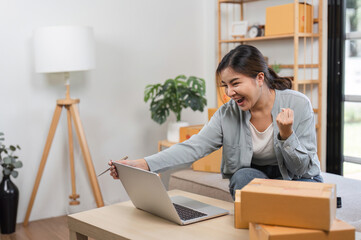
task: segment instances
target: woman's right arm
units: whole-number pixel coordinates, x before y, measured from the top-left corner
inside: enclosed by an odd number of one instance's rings
[[[164,171],[173,167],[185,164],[189,164],[205,156],[218,149],[222,146],[223,136],[222,132],[220,111],[218,109],[209,122],[204,126],[200,132],[184,142],[178,143],[162,151],[142,159],[132,160],[122,160],[117,162],[135,167],[156,172]],[[110,175],[115,179],[118,179],[115,167],[111,161],[108,163],[111,167],[111,171]]]
[[[209,122],[204,126],[198,134],[194,135],[189,139],[183,142],[174,145],[162,151],[150,156],[144,157],[151,171],[158,172],[164,171],[178,166],[184,166],[190,164],[199,159],[209,154],[218,149],[222,146],[223,142],[223,134],[221,124],[221,115],[219,109],[213,116]]]

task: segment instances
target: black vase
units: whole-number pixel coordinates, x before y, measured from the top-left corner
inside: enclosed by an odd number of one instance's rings
[[[11,180],[9,175],[4,174],[3,178],[0,184],[0,216],[1,234],[9,234],[15,232],[16,224],[17,212],[19,196],[19,191],[15,184]]]

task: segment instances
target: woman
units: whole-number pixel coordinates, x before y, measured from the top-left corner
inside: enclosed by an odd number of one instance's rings
[[[153,171],[163,171],[175,166],[193,162],[207,155],[223,146],[221,170],[223,177],[230,179],[229,189],[233,198],[236,189],[241,189],[254,178],[266,178],[318,182],[324,181],[320,175],[320,166],[317,154],[315,125],[313,109],[308,98],[299,92],[291,90],[292,82],[287,78],[280,77],[271,69],[267,65],[261,53],[255,47],[247,45],[240,45],[228,53],[221,61],[216,71],[218,80],[231,100],[220,107],[210,120],[197,135],[193,135],[189,140],[175,145],[163,151],[143,159],[120,161],[125,164]],[[114,167],[110,161],[109,163],[112,167],[111,176],[118,178]]]

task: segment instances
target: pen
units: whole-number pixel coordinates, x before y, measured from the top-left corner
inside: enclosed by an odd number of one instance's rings
[[[97,178],[98,177],[102,175],[111,169],[111,167],[109,167],[109,168],[105,170],[99,174],[98,174]],[[124,157],[119,160],[125,160],[129,157],[127,156]]]

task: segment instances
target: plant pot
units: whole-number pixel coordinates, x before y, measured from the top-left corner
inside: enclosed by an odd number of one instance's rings
[[[180,127],[190,126],[189,125],[189,123],[185,122],[172,122],[168,124],[167,139],[169,142],[173,142],[175,143],[179,142],[179,133]]]
[[[9,234],[15,232],[17,214],[19,195],[19,191],[15,184],[11,180],[9,175],[4,175],[2,180],[0,184],[0,214],[1,234]]]

